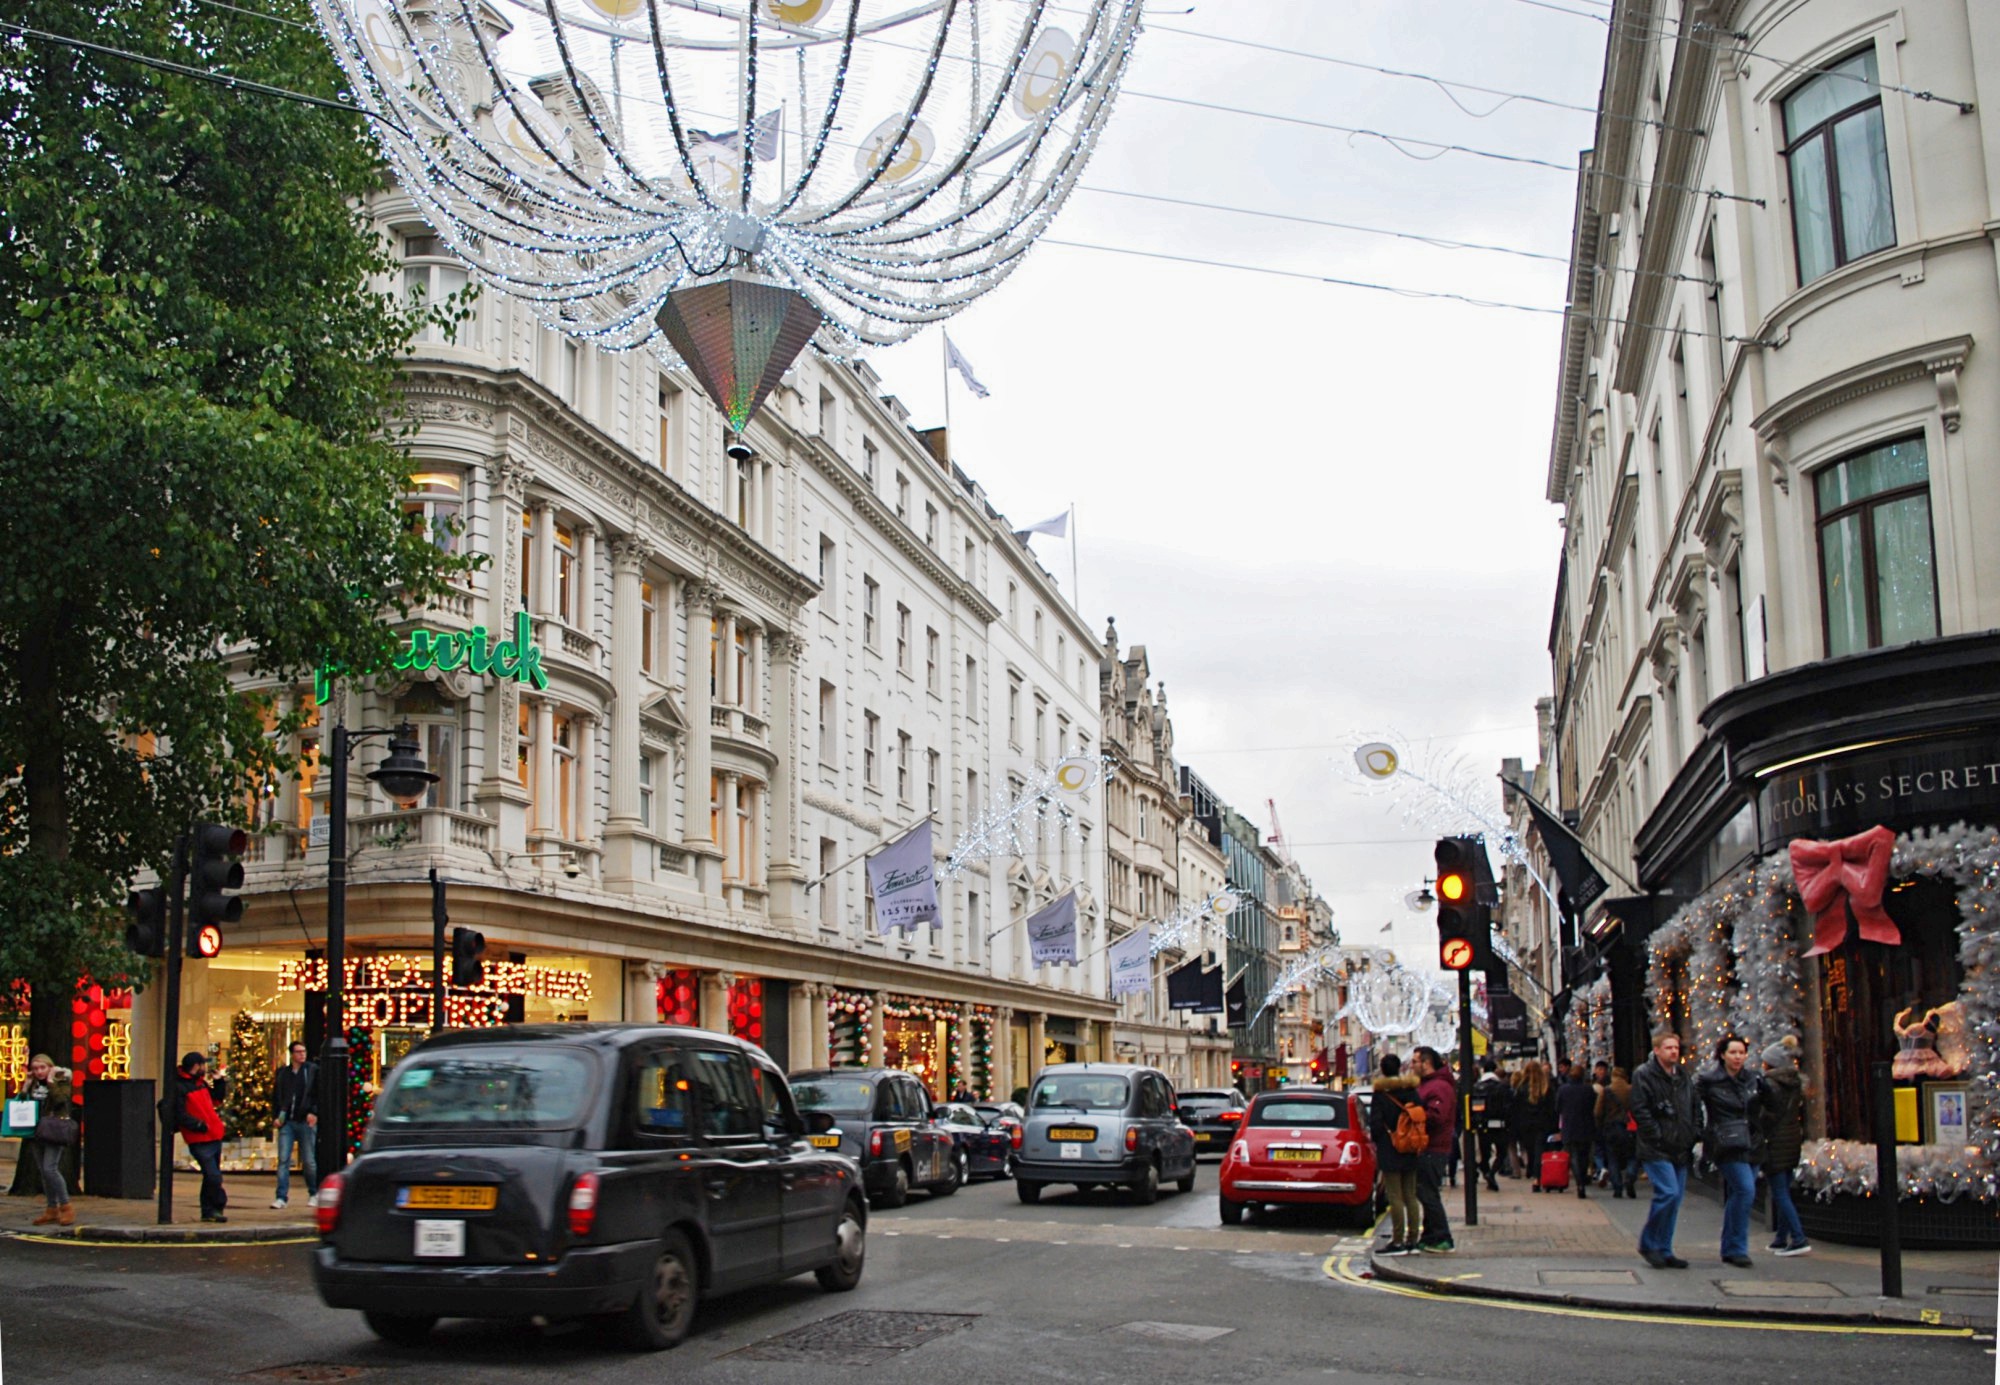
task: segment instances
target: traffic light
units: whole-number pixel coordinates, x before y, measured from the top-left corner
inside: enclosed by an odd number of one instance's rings
[[[1446,970],[1458,972],[1487,967],[1493,960],[1490,942],[1489,902],[1482,897],[1491,880],[1482,841],[1473,837],[1441,837],[1435,846],[1436,876],[1434,887],[1437,903],[1440,965]]]
[[[244,905],[240,897],[223,892],[242,888],[245,873],[238,858],[247,848],[247,835],[243,830],[221,824],[203,823],[195,825],[191,838],[192,857],[189,872],[186,956],[203,959],[213,958],[221,952],[223,941],[221,925],[235,922],[242,917]]]
[[[125,935],[126,947],[139,955],[152,958],[164,958],[166,951],[168,936],[167,903],[166,892],[158,887],[128,892],[126,907],[130,920]]]
[[[483,980],[483,965],[481,960],[485,952],[485,941],[481,933],[462,927],[452,929],[451,948],[451,984],[460,987],[477,986]]]

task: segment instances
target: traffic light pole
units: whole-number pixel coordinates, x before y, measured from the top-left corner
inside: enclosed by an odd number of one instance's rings
[[[1459,1102],[1461,1114],[1461,1170],[1464,1192],[1464,1221],[1467,1226],[1478,1226],[1478,1187],[1480,1179],[1477,1161],[1477,1143],[1471,1120],[1472,1073],[1474,1064],[1473,1024],[1471,978],[1469,970],[1460,970],[1458,974],[1460,1025],[1459,1061]]]
[[[445,972],[446,932],[448,920],[444,900],[444,888],[433,866],[428,873],[433,897],[433,932],[431,993],[432,1009],[431,1035],[435,1036],[445,1028],[445,1003],[446,995]]]
[[[346,1106],[350,1057],[344,1017],[345,907],[347,840],[348,759],[354,739],[342,723],[336,723],[330,733],[331,772],[327,868],[325,1029],[320,1062],[321,1083],[318,1163],[321,1179],[344,1168],[346,1148]]]
[[[165,1114],[160,1139],[157,1223],[164,1226],[172,1223],[174,1192],[174,1145],[180,1122],[180,1101],[175,1083],[179,1027],[184,925],[184,899],[190,839],[186,832],[176,840],[169,890],[169,918],[165,954],[165,1008],[162,1037],[162,1100],[159,1109]]]

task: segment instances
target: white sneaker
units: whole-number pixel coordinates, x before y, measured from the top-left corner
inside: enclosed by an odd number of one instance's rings
[[[288,1207],[288,1200],[284,1198],[277,1198],[272,1201],[270,1205],[271,1209],[284,1209]]]
[[[1774,1251],[1775,1255],[1782,1257],[1793,1257],[1811,1253],[1811,1246],[1805,1242]]]

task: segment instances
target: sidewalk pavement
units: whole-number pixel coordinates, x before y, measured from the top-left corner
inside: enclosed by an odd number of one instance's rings
[[[1525,1180],[1502,1179],[1497,1195],[1480,1186],[1477,1227],[1462,1226],[1463,1189],[1445,1189],[1457,1252],[1371,1258],[1376,1277],[1452,1293],[1591,1307],[1700,1315],[1994,1328],[2000,1257],[1989,1251],[1905,1251],[1902,1299],[1882,1298],[1878,1250],[1814,1241],[1811,1254],[1780,1259],[1765,1248],[1772,1236],[1761,1218],[1753,1216],[1749,1271],[1720,1263],[1721,1203],[1693,1189],[1682,1203],[1675,1252],[1692,1263],[1688,1269],[1653,1269],[1640,1259],[1636,1247],[1651,1199],[1643,1182],[1638,1200],[1614,1200],[1608,1189],[1590,1188],[1588,1200],[1568,1192],[1535,1194]]]
[[[45,1237],[84,1242],[168,1242],[228,1245],[313,1238],[316,1234],[310,1202],[300,1174],[292,1177],[288,1209],[270,1209],[275,1190],[275,1172],[229,1173],[223,1178],[229,1199],[225,1223],[204,1223],[199,1220],[199,1174],[182,1167],[175,1172],[173,1224],[158,1225],[156,1196],[140,1200],[72,1195],[75,1223],[67,1227],[30,1224],[46,1209],[43,1197],[0,1196],[0,1235]],[[12,1185],[15,1167],[17,1141],[0,1141],[0,1190]]]

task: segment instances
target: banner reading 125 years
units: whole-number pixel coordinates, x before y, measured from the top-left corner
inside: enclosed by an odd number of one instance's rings
[[[868,859],[866,867],[874,903],[875,926],[880,934],[897,929],[913,930],[917,924],[928,920],[934,929],[941,924],[935,880],[931,820],[927,818]]]

